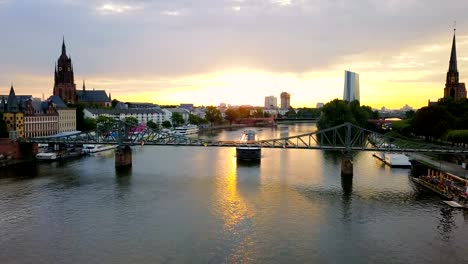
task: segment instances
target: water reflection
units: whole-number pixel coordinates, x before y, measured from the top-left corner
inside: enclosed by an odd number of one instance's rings
[[[32,161],[33,162],[29,162],[17,164],[10,166],[0,168],[0,178],[11,178],[13,177],[21,179],[28,178],[34,178],[39,176],[38,164],[37,163]]]
[[[121,168],[116,168],[116,175],[115,180],[116,192],[117,198],[122,199],[128,194],[130,190],[131,182],[132,167],[123,167]]]
[[[262,159],[248,160],[243,160],[237,159],[237,168],[240,167],[256,167],[258,169],[260,168],[261,160]]]
[[[251,235],[252,223],[252,219],[254,215],[254,210],[239,190],[239,182],[237,171],[237,158],[226,159],[226,161],[221,169],[223,174],[217,176],[216,183],[216,196],[215,207],[220,219],[223,221],[222,239],[223,247],[229,249],[229,253],[224,252],[222,255],[227,255],[227,262],[249,262],[255,249]],[[257,168],[255,167],[246,167],[246,169]],[[243,183],[243,179],[239,180]]]
[[[342,194],[343,214],[343,220],[348,223],[351,219],[351,203],[352,199],[353,181],[353,177],[351,176],[341,176],[341,184],[343,192]]]
[[[442,207],[440,210],[441,212],[438,225],[437,228],[441,237],[443,241],[448,241],[450,240],[453,229],[457,229],[453,218],[453,213],[454,209],[449,207]]]
[[[123,178],[128,177],[132,175],[132,167],[130,166],[126,166],[124,167],[120,167],[115,169],[116,174],[117,178]]]

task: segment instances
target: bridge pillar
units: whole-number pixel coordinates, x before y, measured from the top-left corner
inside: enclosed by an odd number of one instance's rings
[[[341,175],[344,176],[352,176],[353,174],[353,165],[352,156],[348,153],[344,153],[342,157],[341,170]]]
[[[127,167],[131,167],[132,165],[132,152],[130,147],[128,146],[119,146],[115,151],[115,166],[116,168]]]

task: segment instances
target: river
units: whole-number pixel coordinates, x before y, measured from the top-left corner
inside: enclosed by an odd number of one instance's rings
[[[390,169],[374,158],[370,152],[356,153],[354,157],[354,177],[340,177],[340,154],[317,150],[263,149],[261,163],[238,163],[235,159],[235,148],[151,146],[133,147],[133,168],[116,172],[113,151],[60,163],[29,164],[11,168],[2,168],[0,172],[0,263],[441,263],[468,263],[468,212],[447,207],[437,196],[415,185],[410,179],[408,169]],[[259,132],[261,139],[305,133],[316,129],[312,124],[289,125],[288,131],[263,127]],[[242,130],[206,134],[200,136],[227,140],[238,139]]]

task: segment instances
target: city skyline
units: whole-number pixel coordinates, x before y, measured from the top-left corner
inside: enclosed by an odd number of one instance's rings
[[[126,101],[148,101],[164,104],[177,104],[190,101],[198,105],[216,105],[220,103],[262,105],[264,96],[289,91],[294,97],[293,107],[315,106],[317,102],[326,102],[342,96],[343,70],[350,69],[361,74],[361,103],[377,108],[383,107],[399,108],[405,104],[418,108],[442,97],[446,74],[449,64],[453,19],[462,18],[468,4],[458,0],[449,6],[435,1],[376,1],[372,3],[321,3],[317,5],[312,1],[205,1],[197,2],[197,6],[189,5],[190,1],[43,1],[39,2],[4,0],[0,2],[0,22],[11,26],[0,28],[0,35],[7,36],[0,51],[0,90],[6,93],[12,82],[18,94],[31,94],[36,97],[51,94],[54,82],[53,73],[54,62],[59,54],[63,34],[74,64],[76,84],[85,79],[88,87],[106,90],[115,98]],[[468,25],[466,21],[457,21],[457,46],[460,81],[464,81],[468,67],[468,35],[464,33]],[[331,14],[333,10],[336,18],[330,18],[326,27],[318,22]],[[365,13],[358,22],[353,15],[359,11]],[[373,10],[378,14],[367,14],[366,10]],[[66,11],[73,10],[73,16]]]

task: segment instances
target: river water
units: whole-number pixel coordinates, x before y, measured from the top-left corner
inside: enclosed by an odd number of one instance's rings
[[[261,163],[237,163],[234,148],[150,146],[133,147],[133,167],[129,170],[115,171],[113,151],[62,163],[24,165],[14,168],[0,168],[0,263],[441,263],[468,263],[468,212],[449,208],[435,195],[414,185],[407,169],[391,169],[383,165],[368,152],[356,153],[354,157],[354,176],[342,178],[340,174],[340,154],[317,150],[263,149]],[[266,128],[258,132],[263,139],[308,132],[316,129],[312,124],[289,125],[289,131]],[[233,131],[221,131],[213,135],[206,134],[200,136],[228,140],[237,139],[243,130]]]

